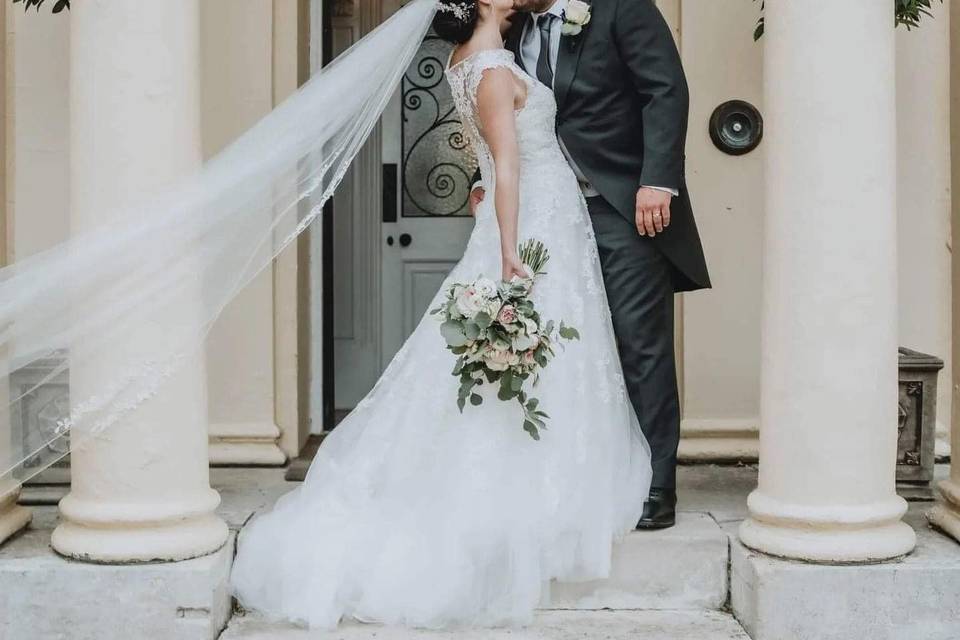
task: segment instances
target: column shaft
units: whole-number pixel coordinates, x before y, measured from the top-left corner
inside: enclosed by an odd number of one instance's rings
[[[953,395],[951,465],[949,478],[940,484],[941,494],[937,504],[929,514],[930,521],[939,528],[960,541],[960,387],[951,384],[951,391]],[[960,108],[960,12],[954,11],[949,14],[950,22],[951,48],[949,61],[951,70],[952,107],[955,114]],[[960,353],[960,257],[954,253],[952,265],[953,316],[952,321],[952,347],[954,362]],[[954,200],[952,208],[952,221],[953,247],[957,247],[960,240],[960,206],[956,195],[960,186],[960,164],[954,163],[952,177]],[[952,122],[951,143],[954,158],[960,158],[960,120]],[[952,416],[944,416],[945,421]]]
[[[740,536],[745,545],[778,556],[830,562],[872,561],[907,554],[915,544],[914,531],[900,521],[907,504],[895,494],[897,363],[896,140],[894,33],[889,4],[872,0],[766,1],[765,69],[766,147],[766,213],[763,252],[760,472],[759,487],[748,499],[750,518],[741,525]]]
[[[30,510],[18,505],[17,500],[20,494],[20,485],[12,480],[0,480],[0,544],[25,527],[30,521],[32,517]],[[6,346],[0,343],[0,446],[9,446],[14,437],[11,431],[11,410],[9,406],[9,392],[10,388],[9,365]],[[8,457],[0,455],[0,461],[6,462]]]
[[[71,14],[71,222],[76,232],[95,225],[121,204],[134,201],[200,166],[198,0],[167,0],[147,3],[136,0],[74,3]],[[53,533],[52,546],[64,555],[92,561],[117,562],[184,559],[215,551],[226,541],[227,526],[213,514],[220,497],[208,484],[205,364],[199,355],[163,384],[158,394],[102,433],[75,446],[72,452],[72,488],[60,505],[62,522]],[[149,349],[179,327],[196,325],[183,321],[196,311],[197,298],[188,292],[161,317],[146,317],[125,324],[136,329],[122,332],[111,351],[82,362],[71,361],[71,395],[77,398],[93,397],[123,358]]]

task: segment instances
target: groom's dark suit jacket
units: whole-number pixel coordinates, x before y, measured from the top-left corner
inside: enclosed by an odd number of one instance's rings
[[[578,36],[562,36],[555,73],[554,90],[558,104],[557,131],[580,170],[602,196],[628,220],[635,221],[635,196],[640,185],[674,188],[680,192],[671,202],[671,226],[652,240],[676,268],[674,287],[678,292],[710,287],[709,276],[685,181],[685,143],[689,103],[686,79],[672,34],[653,0],[592,0],[592,18]],[[506,45],[521,66],[520,41],[527,16],[521,16],[507,34]],[[526,70],[535,77],[537,70]]]

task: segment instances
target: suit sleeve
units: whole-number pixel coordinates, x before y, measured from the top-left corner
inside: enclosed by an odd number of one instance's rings
[[[641,98],[641,116],[644,135],[643,147],[644,155],[640,184],[680,189],[684,178],[684,157],[689,105],[688,87],[678,51],[670,31],[662,15],[651,0],[619,0],[614,27],[616,43],[620,56],[629,71],[629,77]]]

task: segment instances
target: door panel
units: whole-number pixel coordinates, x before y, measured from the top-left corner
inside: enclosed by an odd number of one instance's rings
[[[379,342],[380,258],[380,198],[378,194],[380,182],[379,131],[375,129],[344,177],[333,198],[332,240],[333,266],[332,308],[333,322],[335,387],[335,408],[352,408],[374,384],[380,372]],[[360,2],[337,2],[331,21],[332,54],[336,56],[350,46],[373,26],[372,12],[378,0],[360,0]]]
[[[473,224],[467,202],[476,162],[465,141],[443,72],[451,47],[431,34],[425,40],[383,117],[383,161],[399,166],[396,189],[396,216],[387,215],[381,226],[382,267],[382,366],[386,365],[415,327],[446,276],[462,255]]]

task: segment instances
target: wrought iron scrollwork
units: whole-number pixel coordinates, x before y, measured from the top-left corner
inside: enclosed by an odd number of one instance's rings
[[[403,200],[402,215],[406,217],[452,217],[469,215],[468,201],[472,177],[477,165],[463,132],[449,89],[444,79],[444,70],[451,46],[430,32],[424,42],[402,81],[402,182]]]

